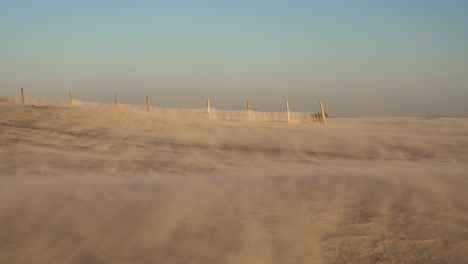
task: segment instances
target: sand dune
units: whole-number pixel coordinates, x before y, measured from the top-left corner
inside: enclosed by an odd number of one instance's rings
[[[37,107],[0,104],[0,263],[468,263],[468,118],[332,118],[327,127],[311,124],[229,122],[194,119],[145,112],[93,107]]]

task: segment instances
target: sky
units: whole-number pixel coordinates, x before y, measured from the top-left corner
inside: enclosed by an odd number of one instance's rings
[[[411,0],[301,1],[297,0],[281,1],[240,0],[236,1],[86,1],[42,1],[0,0],[0,96],[18,96],[22,85],[28,97],[52,99],[67,99],[69,90],[73,89],[75,100],[112,103],[117,92],[121,103],[145,105],[145,97],[150,95],[152,106],[184,108],[204,107],[209,96],[213,108],[233,110],[244,109],[248,99],[254,111],[283,111],[287,99],[292,111],[319,111],[318,101],[323,100],[326,112],[341,116],[468,116],[468,1],[464,0]]]

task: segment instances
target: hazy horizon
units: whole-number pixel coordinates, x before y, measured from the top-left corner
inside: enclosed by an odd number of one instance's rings
[[[385,2],[361,1],[357,4],[345,1],[316,2],[312,1],[239,1],[232,3],[217,1],[200,1],[181,4],[172,2],[92,1],[71,2],[53,1],[13,1],[0,3],[0,96],[18,96],[20,87],[24,85],[27,97],[54,99],[67,99],[69,89],[73,89],[76,100],[99,102],[113,102],[113,93],[119,93],[120,103],[144,104],[146,95],[151,96],[151,104],[155,106],[184,108],[205,107],[207,96],[211,99],[212,107],[223,109],[245,109],[245,101],[249,100],[254,111],[283,111],[285,100],[289,100],[292,111],[318,111],[318,99],[323,100],[328,113],[341,116],[468,116],[468,7],[467,1],[418,1]]]

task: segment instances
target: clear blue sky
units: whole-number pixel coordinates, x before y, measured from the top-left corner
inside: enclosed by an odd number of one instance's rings
[[[163,107],[203,107],[207,97],[211,97],[212,107],[227,109],[245,109],[245,99],[250,100],[253,109],[267,111],[284,110],[284,100],[289,99],[292,111],[318,111],[318,100],[322,99],[328,112],[339,115],[420,115],[468,116],[468,0],[353,1],[111,1],[0,1],[0,96],[16,96],[23,85],[28,96],[65,100],[71,87],[77,99],[101,102],[112,102],[114,92],[118,92],[122,103],[144,104],[146,95],[150,95],[152,104]]]

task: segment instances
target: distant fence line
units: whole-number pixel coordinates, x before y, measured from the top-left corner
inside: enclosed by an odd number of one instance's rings
[[[207,108],[189,108],[185,109],[177,108],[166,108],[154,107],[150,105],[150,98],[146,95],[146,105],[137,105],[123,104],[119,103],[119,99],[117,94],[115,94],[114,104],[104,103],[85,102],[74,99],[72,90],[70,90],[70,96],[69,100],[56,100],[38,99],[25,97],[24,90],[25,89],[21,88],[21,97],[0,97],[0,103],[26,104],[35,105],[64,106],[104,106],[122,109],[128,109],[141,110],[151,112],[168,113],[179,114],[196,118],[232,121],[255,121],[278,122],[291,122],[327,124],[325,112],[323,106],[322,101],[319,101],[321,112],[298,112],[290,111],[289,102],[286,100],[286,107],[285,111],[277,112],[264,112],[251,110],[249,101],[247,101],[247,106],[246,110],[231,111],[212,108],[210,104],[210,99],[207,99]]]

